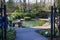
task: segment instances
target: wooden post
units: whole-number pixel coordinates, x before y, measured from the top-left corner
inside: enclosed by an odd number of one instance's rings
[[[3,36],[3,25],[1,25],[2,35],[2,40],[4,39]],[[2,14],[2,3],[3,5],[2,0],[1,1],[1,19],[3,15]],[[2,24],[2,23],[1,22],[1,24]]]
[[[53,40],[53,5],[51,8],[51,40]]]
[[[56,9],[57,11],[55,4],[55,0],[54,1],[54,13],[53,14],[54,18],[53,16],[54,23],[53,21],[54,31],[54,38],[56,34],[55,29],[56,29],[55,26],[55,21]]]
[[[1,0],[1,10],[2,22],[2,40],[6,40],[6,35],[7,31],[6,33],[7,25],[7,20],[6,9],[5,0]],[[4,29],[4,30],[3,31],[3,29]],[[4,35],[4,36],[3,37],[3,35]]]

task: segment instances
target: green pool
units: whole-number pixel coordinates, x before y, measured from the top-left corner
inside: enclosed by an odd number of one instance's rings
[[[37,26],[41,26],[47,21],[37,20],[35,21],[25,21],[25,27],[32,27]]]

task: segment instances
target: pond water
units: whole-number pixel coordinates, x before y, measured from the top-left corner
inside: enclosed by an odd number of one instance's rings
[[[25,21],[24,25],[25,23],[25,27],[33,27],[38,26],[42,26],[46,21],[39,20],[36,20],[32,21]]]
[[[25,26],[28,27],[33,27],[36,23],[36,21],[25,21]]]
[[[32,20],[34,21],[30,20],[32,21],[21,21],[20,23],[23,29],[24,28],[29,28],[39,26],[41,26],[46,23],[46,21],[38,20]],[[16,26],[17,26],[17,25],[16,24]]]

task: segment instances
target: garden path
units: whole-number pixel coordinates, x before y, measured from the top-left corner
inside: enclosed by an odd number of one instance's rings
[[[35,31],[41,29],[39,28],[16,28],[16,39],[14,40],[48,40],[48,39],[41,35],[35,32]]]

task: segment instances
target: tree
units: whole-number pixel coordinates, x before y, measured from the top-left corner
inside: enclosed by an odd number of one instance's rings
[[[9,1],[7,2],[9,5],[8,8],[11,10],[11,9],[15,9],[14,12],[11,14],[16,17],[15,18],[17,18],[17,16],[20,16],[21,17],[23,16],[23,17],[36,17],[37,14],[39,15],[39,18],[40,16],[45,16],[45,13],[44,13],[44,15],[41,13],[41,11],[44,11],[45,12],[46,8],[45,6],[46,6],[45,1],[44,2],[41,0],[42,2],[39,2],[37,3],[37,0],[36,0],[36,3],[30,3],[29,0],[28,0],[28,6],[27,6],[26,0],[23,0],[23,3],[22,0],[19,0],[19,2],[16,2],[16,4],[15,4],[16,6],[13,5],[14,3],[13,1],[11,1],[10,2]],[[13,8],[10,9],[10,6],[12,6]],[[29,11],[27,12],[27,10]],[[11,16],[12,18],[14,18]],[[11,5],[11,4],[13,4]],[[14,7],[16,7],[14,8]],[[24,8],[22,9],[22,8]],[[23,11],[22,10],[23,10]]]
[[[14,6],[14,1],[12,0],[8,0],[7,4],[6,2],[7,7],[7,11],[11,12],[14,11],[15,7]]]

